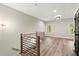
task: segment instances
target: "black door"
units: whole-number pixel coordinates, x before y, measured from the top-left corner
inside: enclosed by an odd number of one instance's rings
[[[78,10],[75,15],[75,19],[74,17],[75,23],[75,51],[78,56],[79,54],[79,10]]]

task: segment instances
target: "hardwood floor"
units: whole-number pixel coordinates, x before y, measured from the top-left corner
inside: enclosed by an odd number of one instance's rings
[[[44,40],[41,40],[40,49],[40,55],[43,56],[74,56],[75,55],[74,50],[74,41],[72,40],[63,39],[59,38],[47,37],[46,36]]]

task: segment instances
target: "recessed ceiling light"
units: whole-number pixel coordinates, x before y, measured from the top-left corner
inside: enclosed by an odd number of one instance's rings
[[[57,12],[57,10],[53,10],[53,12]]]

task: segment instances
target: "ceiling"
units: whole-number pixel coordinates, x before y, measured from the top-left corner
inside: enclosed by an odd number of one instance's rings
[[[61,15],[61,19],[69,18],[73,18],[78,6],[78,4],[76,3],[3,3],[3,4],[15,9],[25,13],[32,16],[36,17],[44,21],[50,21],[55,20],[55,16],[60,15]]]

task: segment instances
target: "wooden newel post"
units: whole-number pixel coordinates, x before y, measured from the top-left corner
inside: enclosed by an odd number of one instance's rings
[[[37,56],[40,56],[40,36],[37,36]]]
[[[21,40],[21,55],[22,57],[23,45],[23,37],[21,32],[20,36]]]

